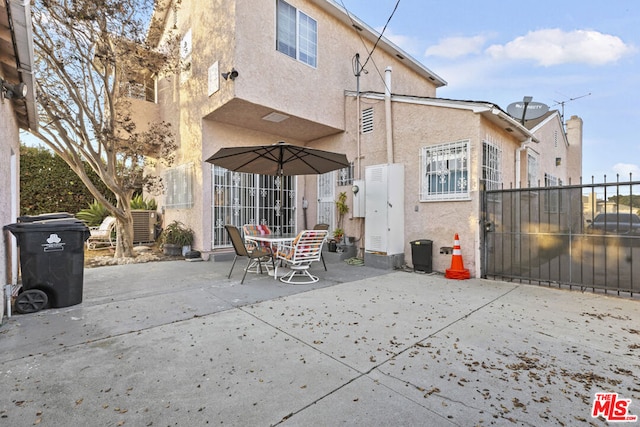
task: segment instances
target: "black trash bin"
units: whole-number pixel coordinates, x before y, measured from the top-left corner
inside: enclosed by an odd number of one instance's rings
[[[412,260],[414,271],[421,271],[427,273],[432,273],[432,250],[433,242],[430,240],[422,239],[410,242],[412,249]]]
[[[19,246],[22,289],[16,300],[16,311],[23,313],[34,312],[46,307],[61,308],[81,303],[83,294],[84,254],[84,243],[91,233],[82,221],[72,218],[64,218],[11,224],[4,227],[15,235]]]

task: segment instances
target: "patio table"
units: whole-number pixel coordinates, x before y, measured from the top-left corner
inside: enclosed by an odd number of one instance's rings
[[[297,233],[285,233],[281,234],[269,234],[261,235],[245,236],[245,241],[250,242],[264,242],[268,243],[271,247],[275,246],[279,247],[284,244],[290,244],[294,241],[297,236]],[[267,270],[269,275],[274,275],[274,272],[269,270],[268,265],[267,266]],[[287,273],[286,271],[283,271],[283,275]]]

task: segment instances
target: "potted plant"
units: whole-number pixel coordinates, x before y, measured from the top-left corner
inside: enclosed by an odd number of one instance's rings
[[[334,240],[338,243],[340,243],[344,235],[344,230],[341,228],[335,228],[333,232],[333,234]]]
[[[193,230],[182,223],[180,221],[174,220],[163,230],[161,239],[162,241],[163,251],[165,255],[178,256],[189,251],[194,239],[194,234]]]

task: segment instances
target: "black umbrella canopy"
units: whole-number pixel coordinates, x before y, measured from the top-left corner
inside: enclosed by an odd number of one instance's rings
[[[279,142],[271,145],[234,147],[223,148],[207,159],[206,162],[234,171],[276,176],[306,175],[321,174],[350,166],[346,156],[342,154],[292,145],[284,142]]]

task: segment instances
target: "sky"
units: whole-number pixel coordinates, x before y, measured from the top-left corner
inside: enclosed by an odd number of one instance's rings
[[[553,0],[520,1],[490,0],[334,0],[372,28],[382,31],[398,2],[397,8],[383,35],[447,82],[447,86],[437,89],[437,97],[492,102],[506,111],[509,103],[521,101],[525,95],[563,113],[566,120],[575,115],[583,119],[583,183],[614,181],[618,173],[621,181],[627,182],[632,172],[634,181],[640,180],[640,139],[637,135],[640,123],[640,67],[640,0]]]

